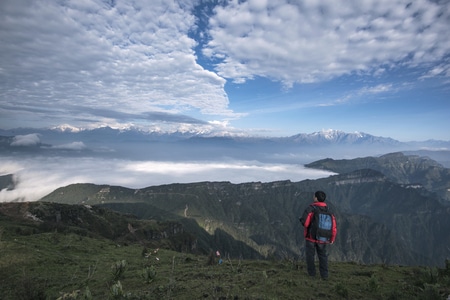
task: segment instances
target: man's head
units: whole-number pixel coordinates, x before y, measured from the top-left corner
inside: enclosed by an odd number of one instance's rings
[[[322,191],[316,191],[314,195],[314,196],[317,200],[319,202],[325,202],[326,198],[326,194]]]

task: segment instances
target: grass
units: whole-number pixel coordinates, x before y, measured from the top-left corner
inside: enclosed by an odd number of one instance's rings
[[[10,227],[6,225],[0,229],[0,299],[183,299],[446,299],[450,292],[449,269],[442,270],[424,267],[411,267],[376,265],[362,265],[354,263],[330,262],[330,279],[325,281],[307,276],[305,262],[288,259],[279,261],[271,260],[244,260],[223,258],[223,264],[218,264],[217,258],[176,252],[163,249],[149,249],[139,244],[119,245],[107,239],[93,238],[73,233],[60,233],[56,232],[35,233],[28,227]]]

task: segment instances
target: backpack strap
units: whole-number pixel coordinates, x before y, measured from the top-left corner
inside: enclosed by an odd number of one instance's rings
[[[329,210],[327,205],[325,206],[318,206],[311,204],[310,206],[314,207],[313,208],[313,212],[322,210],[323,211],[328,212],[328,210]]]

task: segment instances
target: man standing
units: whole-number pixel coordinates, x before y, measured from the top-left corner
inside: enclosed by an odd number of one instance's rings
[[[327,203],[325,203],[326,195],[323,191],[317,191],[314,195],[314,202],[306,208],[300,220],[304,228],[306,260],[308,274],[313,277],[316,275],[315,260],[315,253],[317,252],[319,263],[319,270],[322,279],[327,280],[328,278],[328,258],[327,247],[334,242],[337,233],[336,226],[336,221],[334,215],[328,211]]]

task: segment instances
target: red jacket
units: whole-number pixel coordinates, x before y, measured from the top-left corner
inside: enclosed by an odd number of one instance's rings
[[[317,243],[324,243],[323,241],[319,241],[315,239],[315,238],[311,236],[310,229],[311,222],[312,222],[315,209],[322,209],[327,208],[327,204],[324,202],[314,202],[306,208],[301,218],[300,217],[300,221],[304,227],[304,236],[306,240]],[[335,218],[333,215],[332,220],[332,236],[329,243],[333,243],[335,240],[337,232],[337,227]]]

